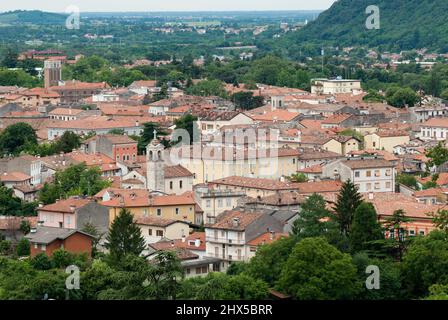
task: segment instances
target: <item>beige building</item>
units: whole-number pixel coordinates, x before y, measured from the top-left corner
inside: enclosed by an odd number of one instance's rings
[[[358,188],[360,192],[370,193],[377,192],[395,192],[395,166],[392,162],[374,157],[365,158],[361,157],[359,158],[349,158],[335,161],[323,166],[323,176],[328,178],[339,179],[342,181],[346,181],[351,180]]]
[[[203,183],[232,176],[263,178],[278,179],[284,176],[290,176],[297,172],[300,151],[292,148],[266,149],[244,149],[220,147],[202,147],[194,146],[172,150],[172,154],[180,164],[195,174],[194,180],[194,184]]]
[[[180,239],[185,236],[189,235],[189,224],[183,221],[179,221],[170,219],[166,219],[155,217],[140,217],[142,216],[136,218],[136,223],[139,227],[147,245],[148,244],[156,243],[164,238],[172,240],[176,239]]]
[[[409,144],[410,140],[410,136],[407,132],[397,131],[378,131],[378,132],[367,134],[364,139],[365,141],[365,148],[368,149],[380,150],[384,150],[393,154],[395,146]]]
[[[346,79],[348,80],[338,79],[311,79],[311,94],[327,94],[350,93],[354,93],[362,91],[361,84],[361,80],[354,80]]]
[[[244,125],[253,124],[254,120],[246,114],[239,112],[210,112],[208,115],[200,116],[197,122],[198,127],[202,134],[211,134],[221,130],[219,129],[225,126],[238,125]]]
[[[357,138],[349,136],[336,136],[329,138],[329,140],[322,146],[324,150],[325,150],[337,153],[342,155],[346,155],[354,151],[358,151],[360,147],[360,142]]]

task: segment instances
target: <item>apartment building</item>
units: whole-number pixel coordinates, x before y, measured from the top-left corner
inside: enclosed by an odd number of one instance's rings
[[[236,262],[248,261],[250,257],[248,253],[249,242],[267,232],[274,232],[281,233],[283,230],[282,222],[271,216],[266,214],[254,211],[246,212],[242,210],[226,211],[218,216],[215,224],[206,225],[205,229],[206,237],[206,256],[220,259],[222,270],[226,270],[231,263]]]
[[[395,188],[395,173],[396,175],[395,165],[389,161],[375,157],[367,158],[359,157],[361,158],[349,158],[342,160],[338,160],[323,166],[323,176],[328,178],[339,179],[343,181],[351,180],[358,188],[360,192],[374,192],[378,193],[383,192],[394,192]]]

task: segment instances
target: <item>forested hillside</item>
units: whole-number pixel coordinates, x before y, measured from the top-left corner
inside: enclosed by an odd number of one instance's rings
[[[448,52],[448,1],[444,0],[379,0],[373,2],[369,0],[338,0],[331,8],[324,12],[314,21],[298,32],[289,36],[287,40],[302,43],[304,41],[316,44],[324,43],[342,46],[361,45],[366,45],[395,51],[419,48],[427,48],[443,52]],[[380,30],[368,30],[365,24],[369,14],[366,14],[366,8],[371,5],[377,5],[380,10]]]

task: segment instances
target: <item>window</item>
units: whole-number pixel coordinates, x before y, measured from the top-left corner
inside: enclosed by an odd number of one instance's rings
[[[173,183],[171,180],[169,184],[170,186],[171,191],[173,188]]]
[[[392,174],[392,170],[391,169],[387,169],[386,172],[386,176],[391,176]]]
[[[41,244],[41,249],[42,251],[46,251],[46,244]]]
[[[160,216],[161,216],[162,212],[162,211],[159,207],[157,210],[157,215]]]
[[[209,200],[206,200],[206,207],[209,208],[211,207],[211,200],[207,199]]]
[[[175,208],[175,213],[177,216],[180,212],[180,209],[179,208]]]
[[[379,190],[380,188],[380,183],[378,182],[376,183],[375,184],[375,190]]]
[[[415,236],[415,231],[414,230],[410,230],[409,233],[409,234],[411,237]]]
[[[419,235],[424,236],[425,235],[425,231],[421,230],[420,232],[419,230]]]
[[[220,199],[218,201],[218,207],[221,208],[223,207],[223,201],[224,200]]]
[[[183,187],[183,182],[181,179],[179,182],[179,188],[182,189]]]
[[[201,269],[202,268],[198,267],[196,269],[196,274],[201,274]]]
[[[375,177],[380,177],[380,170],[375,170]]]
[[[366,186],[366,190],[369,191],[373,188],[372,187],[371,183],[367,183]]]
[[[202,273],[204,274],[208,272],[208,268],[204,266],[203,268],[202,266]]]
[[[227,198],[226,201],[226,205],[227,207],[231,207],[232,206],[232,202],[230,198]]]
[[[359,171],[355,171],[355,177],[359,178],[360,176],[360,172]]]
[[[371,177],[371,171],[369,170],[367,171],[366,172],[366,177]]]
[[[190,274],[190,268],[186,268],[186,274]]]
[[[164,233],[163,234],[163,230],[156,230],[156,236],[159,237],[163,237]]]
[[[391,182],[386,182],[386,188],[389,189],[391,188]]]
[[[394,239],[395,237],[395,233],[394,229],[390,229],[389,232],[389,237],[390,239]]]

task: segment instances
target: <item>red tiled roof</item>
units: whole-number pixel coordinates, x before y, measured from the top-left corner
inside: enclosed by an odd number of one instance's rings
[[[72,208],[76,210],[83,207],[93,201],[90,199],[86,199],[71,198],[64,200],[60,200],[53,204],[50,204],[38,209],[40,211],[58,212],[63,213],[74,213],[73,209]]]
[[[269,232],[267,232],[252,240],[248,242],[248,245],[253,246],[257,246],[266,244],[270,244],[273,242],[283,238],[289,237],[289,234],[285,233],[276,233],[272,234]]]
[[[21,172],[10,172],[8,173],[4,172],[0,177],[0,181],[3,182],[25,182],[23,181],[31,180],[32,177],[28,175]]]

